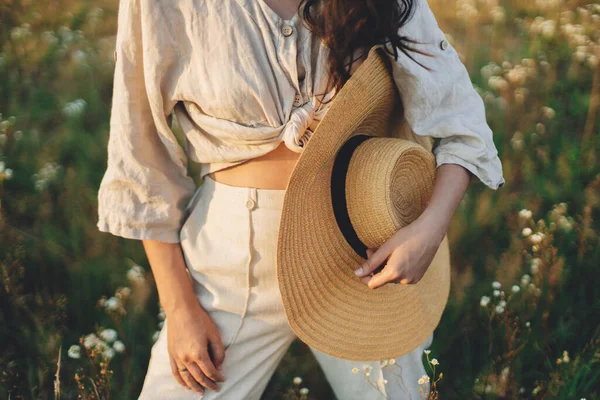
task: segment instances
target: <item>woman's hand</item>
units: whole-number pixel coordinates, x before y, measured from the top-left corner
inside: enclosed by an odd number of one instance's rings
[[[422,214],[410,224],[400,229],[394,234],[378,249],[367,249],[368,260],[356,270],[361,281],[373,289],[389,282],[405,284],[413,284],[420,281],[433,259],[446,233],[452,217],[460,203],[470,183],[474,181],[474,175],[462,165],[451,163],[443,163],[436,168],[433,192],[431,198]],[[381,271],[371,276],[367,275],[376,270],[382,263],[386,263]]]
[[[206,311],[197,302],[197,306],[187,306],[171,313],[168,317],[167,341],[172,371],[179,384],[203,394],[206,388],[216,391],[220,391],[217,383],[225,380],[220,370],[225,356],[225,352],[221,337],[215,324]],[[184,367],[188,371],[181,371]]]
[[[409,225],[400,229],[394,234],[378,249],[367,249],[368,260],[355,271],[360,280],[372,289],[376,288],[386,283],[414,284],[421,280],[432,261],[446,233],[445,225],[434,219],[423,214]],[[368,276],[384,263],[386,263],[381,270],[373,275]]]

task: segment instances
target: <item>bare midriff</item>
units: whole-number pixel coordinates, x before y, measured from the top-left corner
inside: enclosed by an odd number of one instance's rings
[[[283,141],[275,149],[261,156],[250,159],[240,164],[207,174],[215,181],[232,186],[242,186],[269,189],[286,189],[289,179],[298,159],[301,155],[289,149]],[[314,132],[319,121],[314,121],[310,128]]]

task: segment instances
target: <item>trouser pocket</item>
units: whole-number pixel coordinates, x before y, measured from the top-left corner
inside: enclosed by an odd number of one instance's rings
[[[250,237],[251,221],[248,209],[220,198],[207,188],[198,192],[196,200],[190,202],[189,214],[180,232],[181,245],[185,261],[191,276],[196,281],[194,286],[201,304],[207,311],[218,310],[226,311],[240,315],[244,312],[247,297],[251,249]]]

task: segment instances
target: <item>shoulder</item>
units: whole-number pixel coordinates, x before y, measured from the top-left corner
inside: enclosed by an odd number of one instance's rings
[[[473,87],[468,73],[457,52],[441,29],[435,16],[427,0],[415,0],[413,4],[417,7],[412,18],[400,29],[399,34],[419,43],[407,43],[409,47],[418,51],[398,51],[398,57],[395,61],[391,54],[394,78],[403,97],[407,114],[415,121],[435,117],[437,112],[443,112],[439,107],[443,102],[456,101],[462,97],[472,97]]]

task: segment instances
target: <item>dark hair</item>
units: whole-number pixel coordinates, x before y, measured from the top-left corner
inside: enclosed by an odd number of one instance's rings
[[[420,43],[406,36],[399,35],[399,29],[407,23],[414,14],[414,2],[419,0],[302,0],[298,7],[298,12],[305,24],[329,49],[329,57],[330,73],[326,88],[329,88],[332,80],[337,93],[350,77],[350,73],[353,63],[365,54],[373,45],[391,43],[392,50],[384,46],[387,53],[393,55],[395,61],[398,56],[398,49],[422,67],[431,70],[411,57],[407,51],[414,51],[427,56],[432,55],[410,47],[406,43]],[[360,56],[355,58],[357,50]]]

